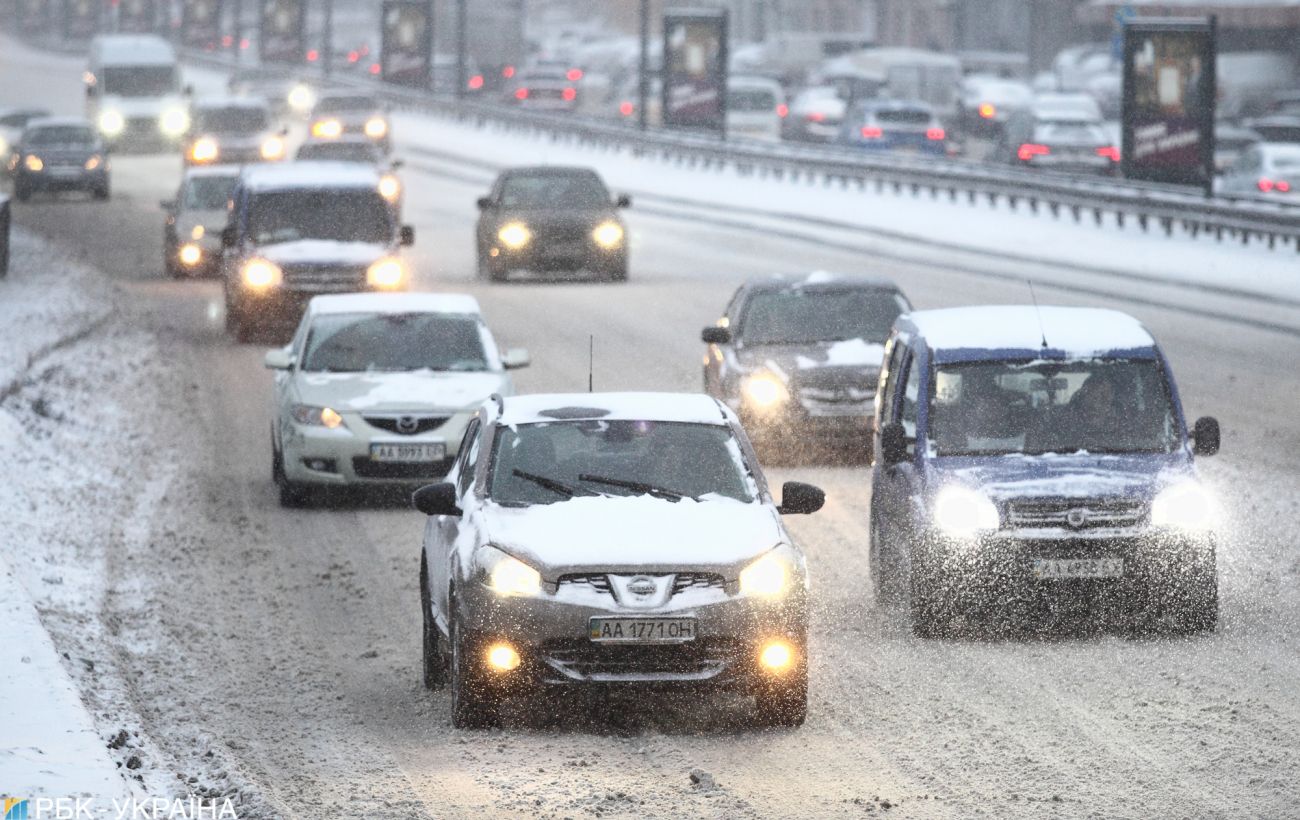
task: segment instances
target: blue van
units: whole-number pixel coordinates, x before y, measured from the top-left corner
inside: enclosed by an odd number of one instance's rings
[[[1007,306],[918,311],[899,317],[888,342],[876,400],[868,572],[879,600],[909,601],[915,635],[940,637],[976,623],[1022,624],[1041,616],[1082,616],[1092,623],[1193,632],[1214,630],[1218,611],[1214,497],[1199,483],[1193,457],[1217,453],[1221,433],[1214,418],[1200,418],[1188,432],[1169,365],[1149,332],[1130,315],[1103,309]]]

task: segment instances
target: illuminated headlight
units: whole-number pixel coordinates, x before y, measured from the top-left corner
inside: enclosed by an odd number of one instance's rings
[[[491,547],[486,547],[479,551],[477,559],[487,586],[496,594],[507,597],[539,595],[541,591],[541,576],[538,571],[519,560],[501,551]]]
[[[498,238],[503,245],[512,250],[517,250],[527,245],[532,240],[532,233],[526,225],[520,222],[512,222],[502,227],[498,233]]]
[[[1151,522],[1154,526],[1171,528],[1189,532],[1203,532],[1212,529],[1216,523],[1218,506],[1213,496],[1199,483],[1189,481],[1165,489],[1156,496],[1151,507]]]
[[[380,179],[378,190],[381,195],[386,200],[390,202],[395,202],[401,194],[401,184],[397,177],[390,174],[386,174]]]
[[[387,121],[382,118],[377,117],[369,119],[365,124],[364,129],[365,134],[372,139],[382,139],[388,132],[389,127]]]
[[[285,145],[284,140],[279,137],[269,137],[260,145],[260,154],[263,160],[270,161],[275,161],[283,158],[285,151]]]
[[[90,171],[96,170],[101,166],[103,161],[101,155],[93,155],[87,159],[84,165],[85,170]]]
[[[256,289],[263,289],[279,285],[282,281],[283,274],[279,266],[265,259],[252,259],[245,264],[242,270],[242,280],[246,286]]]
[[[187,243],[179,249],[179,259],[186,267],[193,267],[199,264],[202,260],[202,250],[199,245],[192,243]]]
[[[616,222],[610,220],[602,223],[593,230],[592,239],[601,247],[607,249],[614,249],[622,245],[624,237],[624,228]]]
[[[294,110],[300,113],[304,113],[311,109],[315,104],[316,98],[315,94],[311,88],[304,84],[297,84],[291,88],[286,97],[289,106]]]
[[[173,107],[165,110],[160,117],[159,124],[162,131],[165,135],[172,137],[180,136],[190,128],[190,116],[184,108],[178,107]]]
[[[340,121],[332,119],[330,120],[323,120],[313,123],[311,131],[313,136],[318,138],[331,139],[338,138],[342,133],[342,125]]]
[[[24,161],[24,165],[28,171],[36,173],[43,171],[44,167],[43,160],[38,156],[33,154],[27,156]]]
[[[785,593],[790,583],[791,569],[789,560],[775,550],[767,553],[742,570],[739,576],[740,590],[742,594],[766,597],[776,597]]]
[[[215,139],[204,137],[195,141],[191,147],[190,154],[191,161],[198,163],[206,163],[214,161],[218,155],[218,145]]]
[[[956,538],[970,538],[982,532],[996,530],[999,526],[999,517],[997,509],[991,500],[984,495],[968,488],[959,486],[949,486],[940,491],[936,499],[934,515],[936,525],[945,535]]]
[[[343,425],[343,418],[338,412],[328,407],[319,407],[307,405],[296,404],[291,407],[291,416],[297,423],[307,426],[321,426],[331,429],[335,429]]]
[[[795,652],[787,642],[779,640],[773,640],[764,645],[759,654],[759,660],[762,667],[768,672],[777,673],[783,672],[791,667],[795,659]]]
[[[9,153],[10,147],[9,142],[2,137],[0,137],[0,155],[5,155]]]
[[[744,380],[742,387],[742,391],[749,404],[760,409],[771,408],[788,400],[789,392],[783,381],[779,377],[772,373],[764,371],[753,375]]]
[[[204,225],[195,225],[191,231],[191,238],[194,240],[200,240],[205,236],[206,232]]]
[[[108,110],[101,113],[98,119],[98,129],[105,135],[111,137],[121,134],[125,128],[125,122],[124,118],[120,112],[113,110]]]
[[[369,286],[378,288],[389,289],[395,288],[403,284],[405,277],[405,270],[400,260],[392,258],[378,260],[367,269],[367,282]]]

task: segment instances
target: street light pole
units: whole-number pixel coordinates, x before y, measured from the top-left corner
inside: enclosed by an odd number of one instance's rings
[[[324,24],[323,39],[321,51],[321,58],[323,62],[323,72],[325,77],[330,77],[332,70],[333,40],[333,16],[334,4],[333,0],[324,0]]]
[[[650,89],[649,62],[649,31],[650,17],[649,0],[640,0],[640,21],[639,87],[638,114],[638,126],[643,131],[647,129],[647,111]]]
[[[456,16],[457,20],[457,42],[456,95],[458,99],[465,97],[468,83],[467,69],[468,31],[468,19],[467,0],[457,0]]]

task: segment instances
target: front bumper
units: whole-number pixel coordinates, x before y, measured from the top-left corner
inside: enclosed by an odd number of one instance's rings
[[[34,172],[24,169],[17,172],[16,180],[17,184],[32,191],[88,190],[101,189],[108,187],[108,173],[103,168],[88,172],[79,166],[47,166],[42,172]]]
[[[381,429],[366,420],[374,417],[344,410],[342,426],[334,429],[304,425],[285,419],[281,420],[281,449],[285,478],[296,483],[330,486],[401,485],[425,484],[441,480],[448,472],[457,454],[459,444],[471,417],[469,413],[446,414],[446,421],[429,431],[411,435],[403,435]],[[435,461],[401,462],[385,462],[372,459],[371,444],[443,445],[444,457]],[[410,416],[444,416],[432,410]]]
[[[359,275],[327,282],[302,282],[287,286],[271,287],[259,290],[245,287],[240,283],[228,282],[228,310],[234,310],[245,324],[257,326],[273,326],[294,325],[299,321],[309,301],[317,295],[362,292],[400,292],[407,288],[382,289],[366,286],[363,270]]]
[[[872,435],[870,425],[873,415],[872,400],[837,403],[817,403],[793,397],[772,407],[761,408],[752,406],[740,397],[728,403],[736,409],[746,430],[756,441],[793,446],[809,442],[822,442],[841,445],[870,444]]]
[[[534,240],[522,248],[512,249],[499,244],[488,247],[488,257],[492,265],[502,270],[559,271],[594,270],[602,271],[619,268],[625,265],[627,256],[626,242],[612,249],[605,249],[588,238],[564,240]]]

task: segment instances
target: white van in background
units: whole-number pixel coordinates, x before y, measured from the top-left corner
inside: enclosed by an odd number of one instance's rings
[[[100,35],[92,41],[88,67],[85,75],[88,116],[95,124],[108,146],[175,148],[189,129],[188,89],[182,90],[178,62],[174,48],[161,38],[151,35]]]
[[[733,76],[728,80],[726,118],[726,132],[728,136],[776,141],[781,138],[782,120],[788,112],[783,89],[777,81],[763,77],[749,76]]]

